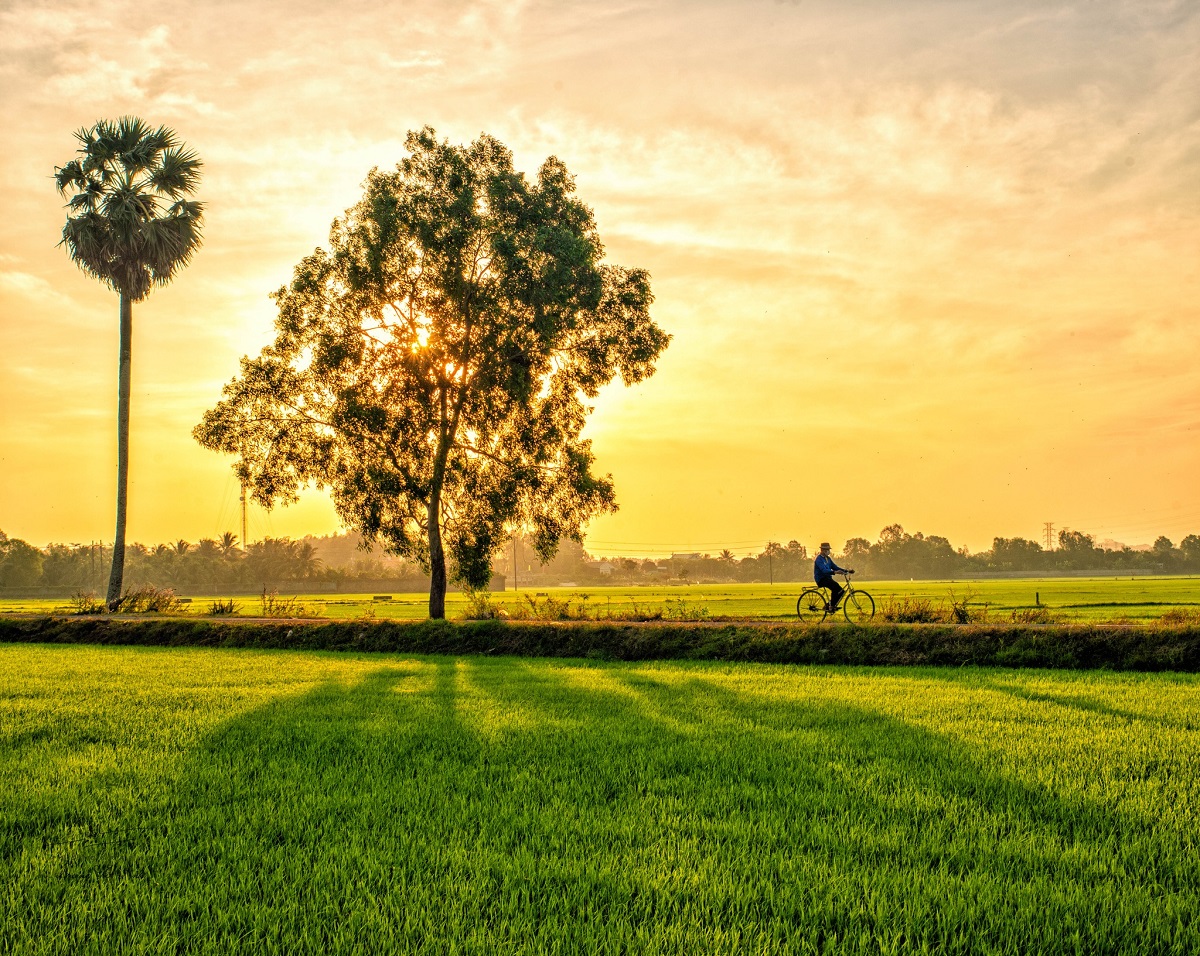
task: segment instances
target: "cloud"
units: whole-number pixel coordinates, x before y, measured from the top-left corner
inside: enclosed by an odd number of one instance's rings
[[[173,126],[204,158],[205,246],[185,276],[138,308],[138,377],[163,412],[156,421],[186,437],[196,415],[185,406],[232,375],[238,354],[257,351],[270,335],[270,293],[326,234],[330,220],[359,198],[366,170],[399,160],[405,131],[427,122],[458,143],[487,130],[509,145],[527,174],[554,153],[573,171],[614,261],[651,269],[657,318],[676,337],[654,377],[634,390],[608,389],[598,403],[595,431],[618,450],[683,437],[691,444],[651,481],[718,486],[730,476],[710,471],[704,448],[758,448],[764,468],[795,474],[832,429],[855,440],[837,461],[846,474],[876,476],[862,490],[889,496],[860,502],[872,515],[899,500],[948,500],[970,483],[974,502],[1009,497],[1013,509],[1053,509],[1037,489],[1012,492],[998,466],[1070,448],[1046,467],[1065,495],[1100,507],[1099,476],[1133,451],[1149,485],[1171,484],[1171,452],[1136,445],[1140,433],[1191,435],[1197,395],[1186,382],[1197,361],[1196,265],[1200,252],[1200,9],[1193,3],[916,0],[911,4],[689,0],[587,3],[415,0],[397,17],[364,0],[270,6],[63,0],[50,9],[31,2],[0,11],[0,102],[9,110],[14,141],[0,158],[6,215],[0,230],[2,329],[25,366],[64,368],[91,355],[109,376],[115,302],[53,249],[63,219],[46,174],[65,155],[71,127],[129,109]],[[924,464],[938,455],[959,478],[944,496]],[[747,473],[745,494],[768,508],[771,491]],[[640,452],[623,457],[621,480],[635,482]],[[77,321],[86,309],[97,329],[85,345]],[[45,451],[47,474],[66,470]],[[993,523],[997,506],[968,520]],[[18,389],[8,404],[38,402]],[[693,521],[706,503],[687,500]],[[619,520],[647,521],[631,508]]]
[[[57,6],[52,14],[41,6],[20,6],[0,14],[0,49],[8,54],[4,68],[13,94],[19,91],[26,103],[70,103],[73,108],[164,111],[210,115],[218,113],[213,103],[195,94],[196,78],[206,72],[205,64],[193,58],[165,22],[129,30],[124,22],[129,14],[119,2],[76,8],[68,2]]]
[[[78,102],[148,101],[210,113],[216,110],[190,93],[175,93],[169,87],[186,76],[203,70],[203,66],[184,56],[171,41],[170,27],[160,24],[117,44],[119,55],[113,55],[111,44],[92,44],[83,54],[59,58],[59,69],[46,85],[49,95]]]
[[[0,294],[8,294],[17,296],[28,302],[35,302],[42,306],[67,307],[75,307],[75,302],[71,297],[63,293],[42,277],[27,272],[17,271],[0,271]],[[6,260],[13,261],[15,257],[0,257],[0,262]]]
[[[71,9],[66,5],[55,5],[54,10],[39,4],[16,4],[0,13],[0,49],[11,52],[23,52],[68,44],[85,34],[90,19],[84,9]]]
[[[165,92],[152,97],[149,104],[150,109],[157,111],[161,110],[173,114],[192,114],[215,119],[224,118],[229,119],[234,116],[229,111],[217,107],[214,103],[191,94],[179,94],[171,92]]]
[[[380,54],[379,63],[384,67],[390,69],[404,70],[442,67],[445,62],[441,56],[431,52],[419,50],[401,58],[397,58],[386,52]]]

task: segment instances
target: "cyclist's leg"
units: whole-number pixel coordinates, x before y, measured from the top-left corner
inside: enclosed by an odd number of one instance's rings
[[[844,592],[844,588],[831,576],[826,576],[817,581],[818,586],[829,590],[831,594],[828,612],[832,614],[837,607]]]

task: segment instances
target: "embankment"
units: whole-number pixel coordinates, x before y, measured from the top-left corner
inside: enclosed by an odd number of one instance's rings
[[[206,619],[16,616],[0,619],[0,642],[221,647],[458,655],[477,654],[611,659],[615,660],[692,659],[808,664],[1025,667],[1200,672],[1200,626],[1018,625],[820,625],[735,623],[475,622],[418,621],[410,622],[219,620]]]

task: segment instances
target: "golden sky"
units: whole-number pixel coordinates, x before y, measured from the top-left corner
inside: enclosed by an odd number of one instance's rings
[[[458,143],[488,131],[506,143],[529,174],[551,153],[565,161],[594,212],[611,261],[650,270],[657,299],[653,315],[675,338],[648,383],[603,392],[588,427],[602,472],[613,473],[621,512],[593,522],[588,545],[598,554],[760,548],[768,539],[842,542],[895,522],[981,550],[997,535],[1039,538],[1045,521],[1135,543],[1200,531],[1200,4],[1179,2],[719,0],[261,3],[0,0],[0,97],[6,136],[0,155],[0,530],[33,542],[111,540],[114,516],[118,300],[55,249],[65,215],[50,175],[74,153],[74,129],[129,112],[171,127],[204,159],[205,244],[178,280],[135,307],[129,538],[149,542],[238,531],[230,462],[199,448],[189,434],[245,352],[257,353],[272,331],[271,293],[359,196],[368,169],[397,162],[406,130],[428,124]],[[313,492],[295,507],[251,515],[251,536],[333,532],[338,522],[326,498]]]

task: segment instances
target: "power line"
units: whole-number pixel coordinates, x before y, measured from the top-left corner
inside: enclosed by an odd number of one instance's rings
[[[1165,520],[1152,523],[1115,523],[1111,524],[1104,522],[1075,522],[1075,526],[1087,529],[1089,533],[1096,533],[1126,536],[1151,536],[1161,534],[1165,530],[1164,526],[1169,524],[1174,525],[1182,531],[1191,531],[1183,526],[1185,522],[1193,522],[1200,523],[1200,513],[1195,513],[1170,520]]]
[[[705,542],[694,542],[680,543],[676,541],[658,542],[601,540],[589,538],[588,543],[593,545],[604,546],[618,546],[637,547],[649,550],[656,549],[672,549],[677,550],[686,549],[724,547],[745,547],[758,546],[762,544],[762,540],[758,538],[732,542],[724,540]]]

